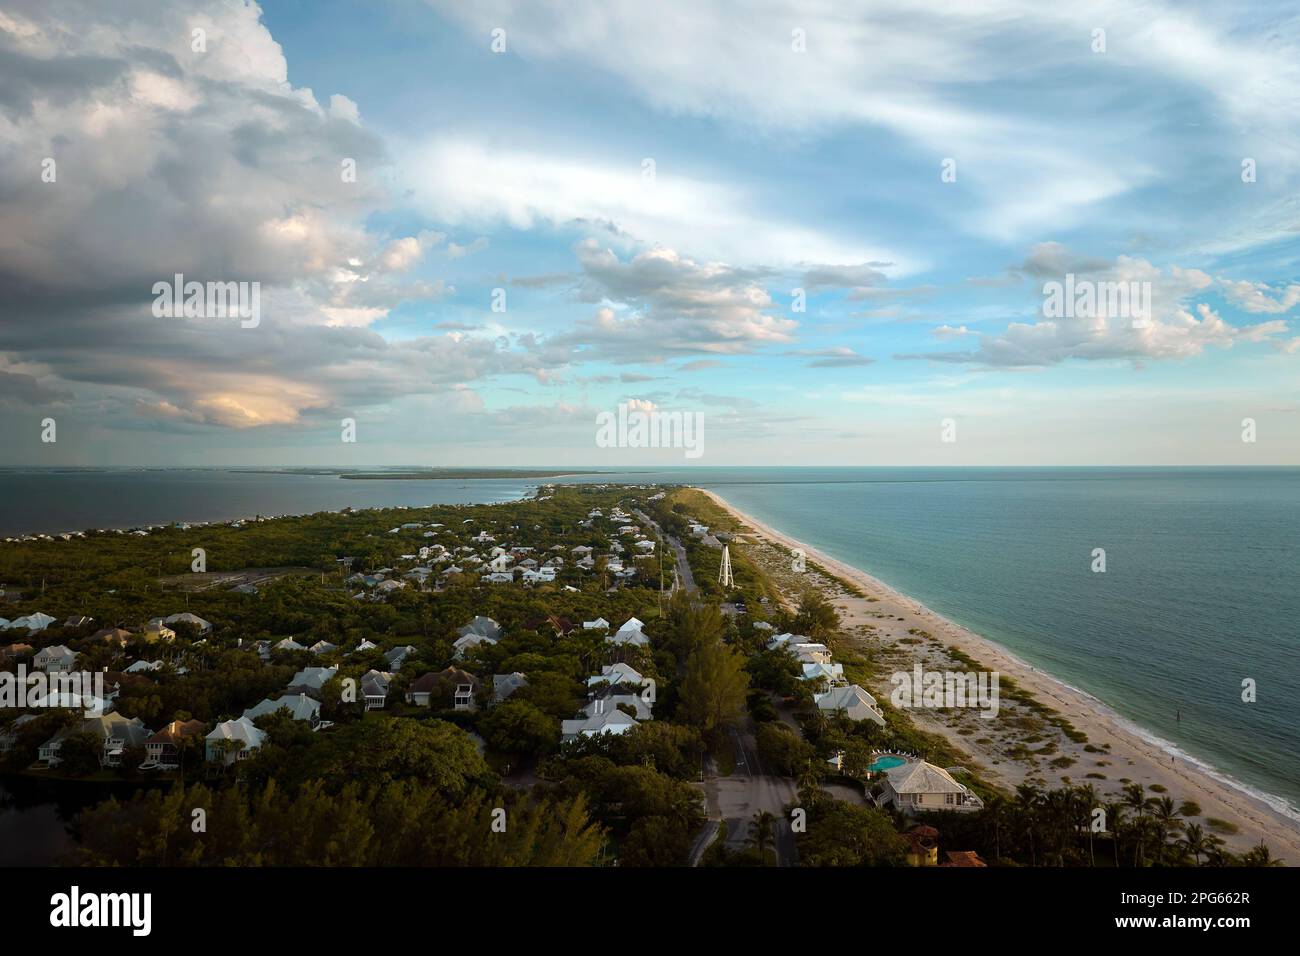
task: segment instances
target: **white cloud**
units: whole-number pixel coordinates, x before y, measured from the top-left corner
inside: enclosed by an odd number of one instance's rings
[[[1229,301],[1249,312],[1279,314],[1287,312],[1300,303],[1300,284],[1291,284],[1276,290],[1264,283],[1219,279]]]
[[[871,261],[886,263],[880,271],[901,276],[919,266],[913,258],[870,245],[857,238],[826,234],[802,222],[772,215],[734,183],[701,179],[659,163],[653,182],[643,177],[639,158],[630,158],[625,165],[555,153],[528,151],[442,136],[415,149],[403,162],[413,191],[427,212],[444,223],[482,225],[503,223],[518,229],[583,224],[608,238],[610,226],[634,241],[688,250],[695,255],[750,265],[758,263],[790,265],[809,261],[847,265]]]

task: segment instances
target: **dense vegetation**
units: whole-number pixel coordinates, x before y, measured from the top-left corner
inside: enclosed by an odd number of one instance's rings
[[[736,528],[706,497],[688,490],[579,486],[544,491],[537,499],[493,506],[450,506],[337,513],[184,528],[155,528],[142,535],[96,532],[70,540],[27,540],[0,545],[0,575],[7,619],[43,610],[59,622],[26,640],[38,648],[64,643],[79,653],[78,668],[103,671],[121,688],[113,709],[152,728],[195,718],[209,727],[283,691],[301,668],[334,664],[340,670],[320,691],[322,730],[280,712],[256,719],[267,741],[230,768],[205,761],[201,740],[188,742],[177,773],[140,772],[143,752],[129,749],[118,769],[100,767],[101,740],[81,732],[64,739],[58,771],[33,768],[40,743],[80,720],[74,712],[45,710],[16,731],[0,770],[77,779],[150,782],[129,799],[105,801],[79,817],[75,863],[138,865],[684,865],[707,827],[701,779],[730,772],[737,734],[750,736],[764,772],[790,780],[806,826],[796,831],[798,860],[806,866],[900,865],[909,859],[909,831],[920,821],[936,828],[945,847],[976,851],[991,864],[1132,866],[1267,863],[1266,851],[1237,860],[1167,799],[1134,792],[1126,803],[1105,807],[1107,826],[1095,829],[1096,796],[1083,789],[1005,795],[974,776],[967,783],[987,804],[981,812],[905,820],[872,805],[868,767],[878,749],[910,750],[947,767],[960,760],[945,740],[916,730],[905,715],[887,709],[885,726],[822,715],[793,658],[765,646],[773,631],[790,630],[830,644],[852,680],[869,673],[871,660],[837,644],[840,618],[822,594],[809,590],[790,606],[740,548],[731,549],[737,588],[723,595],[716,584],[720,549],[686,532],[691,517],[725,537]],[[592,548],[590,570],[567,560],[554,583],[491,585],[469,567],[431,587],[407,586],[374,600],[351,576],[411,567],[417,549],[436,541],[456,554],[492,547],[482,535],[541,554]],[[590,701],[589,678],[616,662],[635,668],[648,685],[621,689],[652,704],[654,715],[623,733],[562,740],[561,726]],[[606,520],[614,507],[643,510],[684,546],[701,593],[668,597],[672,556],[662,540],[652,556],[623,560],[635,573],[618,577],[608,571],[620,530]],[[702,858],[705,865],[769,865],[774,859],[778,817],[766,809],[745,822],[740,849],[724,830]],[[366,671],[388,669],[385,652],[410,646],[383,711],[368,712],[354,690]],[[172,644],[145,643],[143,622],[188,610],[214,625],[206,639],[182,623]],[[603,617],[616,628],[633,615],[644,623],[650,646],[613,645],[581,622]],[[456,630],[479,614],[501,624],[501,641],[455,654]],[[276,650],[264,661],[255,645],[285,640],[338,645],[325,653]],[[519,672],[527,681],[504,702],[493,702],[493,676]],[[427,709],[406,700],[408,685],[425,674],[437,674]],[[454,709],[454,688],[468,678],[475,682],[476,709]],[[157,659],[163,667],[148,674],[122,674],[131,661]],[[91,637],[111,625],[133,632],[124,642]],[[205,551],[206,571],[191,570],[195,547]],[[256,594],[232,590],[239,581],[256,581]],[[73,614],[94,620],[64,627]]]

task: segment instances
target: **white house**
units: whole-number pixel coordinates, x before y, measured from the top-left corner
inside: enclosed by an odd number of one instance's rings
[[[806,681],[824,680],[831,686],[836,686],[844,683],[843,672],[843,665],[838,663],[829,664],[819,663],[807,663],[802,665],[802,674],[800,679]]]
[[[815,701],[820,711],[827,714],[842,713],[850,719],[855,721],[870,720],[881,726],[885,726],[885,718],[875,698],[857,684],[847,686],[834,687],[824,693],[815,695]]]
[[[832,664],[832,653],[826,645],[818,643],[790,643],[785,646],[799,663],[811,663]]]
[[[606,630],[610,627],[609,622],[602,617],[599,617],[593,621],[583,621],[583,629],[596,630],[594,629]]]
[[[594,716],[588,716],[578,719],[562,721],[562,740],[568,741],[576,739],[581,736],[589,737],[605,734],[622,734],[638,724],[635,718],[616,708],[609,711],[605,711]]]
[[[78,654],[62,644],[40,650],[33,658],[33,667],[48,674],[72,671]]]
[[[957,782],[946,770],[919,759],[886,771],[880,795],[875,799],[879,806],[893,805],[905,813],[936,810],[971,811],[983,808],[982,800],[965,786]]]
[[[3,628],[12,630],[27,629],[30,635],[44,630],[56,622],[56,618],[43,612],[38,612],[25,616],[4,623]]]
[[[469,633],[457,639],[453,644],[455,659],[463,659],[465,654],[483,644],[494,645],[498,643],[496,638],[476,633]]]
[[[472,634],[479,634],[497,640],[501,637],[502,630],[500,625],[491,618],[480,615],[474,617],[470,622],[458,629],[457,634],[462,637]]]
[[[386,706],[386,702],[393,676],[389,673],[371,669],[362,678],[360,683],[367,711],[371,710],[382,709]]]
[[[639,619],[632,617],[620,627],[616,633],[607,637],[607,642],[618,645],[630,645],[643,647],[649,645],[649,637],[643,633],[644,624]]]
[[[61,747],[66,739],[76,734],[91,733],[103,739],[103,747],[99,759],[101,766],[120,766],[124,751],[129,747],[143,747],[151,733],[140,718],[127,719],[116,711],[99,717],[88,718],[80,723],[65,728],[39,747],[38,757],[50,767],[57,766],[61,761]]]
[[[196,627],[200,636],[205,636],[211,633],[212,629],[211,623],[189,612],[183,612],[171,615],[163,619],[164,623],[170,625],[178,623],[188,624]]]
[[[243,713],[242,718],[251,722],[259,717],[279,711],[287,711],[293,719],[307,722],[314,729],[319,725],[321,704],[304,693],[293,695],[286,695],[276,699],[267,698]]]
[[[338,667],[309,667],[298,671],[287,685],[292,688],[303,688],[309,691],[320,691],[324,684],[333,678],[338,673]]]
[[[245,759],[254,751],[260,748],[265,739],[266,734],[254,726],[250,720],[242,717],[237,720],[226,721],[218,724],[205,738],[207,761],[219,761],[228,766],[236,761]]]
[[[610,687],[622,685],[637,687],[645,686],[649,683],[648,679],[642,676],[636,669],[625,663],[620,662],[612,665],[603,665],[601,674],[589,677],[587,683],[589,688],[601,683],[607,683]]]
[[[307,648],[294,640],[293,638],[285,638],[273,646],[274,651],[291,652],[306,650]]]
[[[612,694],[608,696],[594,698],[585,705],[582,712],[589,718],[620,709],[619,705],[629,708],[635,713],[631,714],[638,720],[653,720],[652,704],[638,694]]]
[[[394,647],[383,655],[389,667],[394,671],[399,670],[407,658],[417,650],[413,645]]]

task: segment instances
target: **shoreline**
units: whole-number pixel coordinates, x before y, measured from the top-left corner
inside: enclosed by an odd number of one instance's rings
[[[866,572],[786,534],[751,516],[709,489],[696,488],[760,537],[787,549],[803,549],[809,561],[876,597],[875,603],[852,597],[834,600],[848,632],[855,623],[881,629],[884,617],[904,619],[889,621],[882,639],[907,633],[909,628],[923,628],[942,644],[973,657],[979,664],[1012,678],[1017,686],[1060,714],[1096,746],[1106,745],[1106,763],[1124,767],[1125,777],[1146,787],[1163,786],[1176,801],[1192,800],[1201,806],[1203,816],[1226,820],[1240,828],[1238,834],[1220,834],[1235,853],[1263,842],[1289,865],[1300,865],[1300,822],[1283,798],[1259,791],[1235,779],[1130,720],[1099,699],[1023,661],[1002,646],[945,617]],[[988,758],[965,736],[921,711],[908,712],[919,727],[942,734],[959,751],[974,757],[985,779],[1012,792],[1027,776],[1021,768]],[[1080,764],[1093,757],[1078,744],[1076,756]],[[1104,794],[1118,792],[1111,780],[1096,788]],[[1084,781],[1078,771],[1066,781],[1078,785]]]

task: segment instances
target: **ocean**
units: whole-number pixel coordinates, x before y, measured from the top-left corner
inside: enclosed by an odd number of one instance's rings
[[[957,622],[1000,644],[1025,661],[1104,702],[1145,733],[1294,812],[1300,805],[1300,734],[1295,731],[1293,694],[1300,677],[1300,468],[747,468],[687,467],[544,479],[557,481],[678,482],[707,487],[758,519],[867,572]],[[538,479],[344,480],[332,476],[202,470],[72,471],[0,470],[0,534],[205,520],[359,507],[510,500],[532,492]],[[1093,550],[1105,549],[1106,572],[1093,573]],[[1258,685],[1255,703],[1241,700],[1246,679]]]

